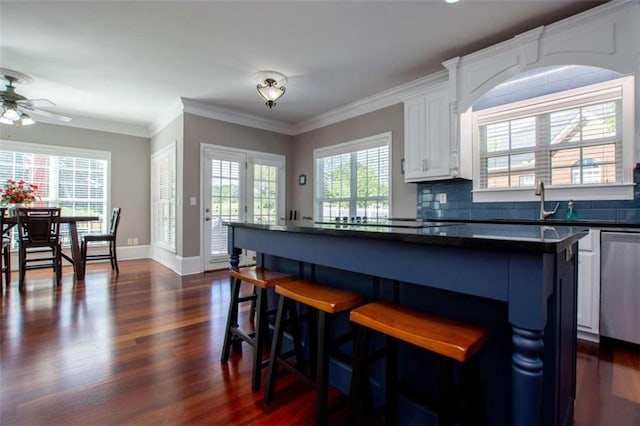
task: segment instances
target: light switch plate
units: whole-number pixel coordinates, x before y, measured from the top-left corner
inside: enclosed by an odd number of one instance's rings
[[[442,193],[438,194],[438,200],[440,204],[446,204],[447,202],[447,194],[445,193]]]
[[[190,206],[196,206],[197,204],[197,198],[195,197],[190,197]]]

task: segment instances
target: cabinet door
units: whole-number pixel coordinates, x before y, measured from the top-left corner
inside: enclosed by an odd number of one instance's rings
[[[411,182],[451,177],[451,143],[450,138],[449,115],[448,87],[444,84],[433,88],[433,89],[405,101],[405,181]]]
[[[405,177],[405,181],[414,181],[423,179],[425,175],[427,156],[426,131],[427,126],[426,123],[427,116],[426,111],[426,95],[421,95],[405,102],[404,106],[405,116],[404,172]]]
[[[594,325],[594,311],[593,300],[594,270],[595,254],[592,252],[580,251],[578,255],[578,295],[577,318],[578,326],[586,331],[593,331]]]
[[[587,236],[579,241],[578,264],[578,284],[577,307],[577,320],[579,333],[579,337],[587,340],[598,341],[600,316],[600,230],[591,230]]]

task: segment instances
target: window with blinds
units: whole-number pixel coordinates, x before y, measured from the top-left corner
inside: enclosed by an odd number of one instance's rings
[[[222,224],[228,221],[239,221],[241,218],[241,195],[240,191],[241,181],[240,171],[245,162],[216,159],[211,159],[211,235],[210,256],[215,257],[222,256],[226,256],[228,251],[228,228]]]
[[[152,182],[151,219],[152,243],[157,246],[168,250],[174,252],[176,251],[176,193],[177,189],[176,180],[176,150],[175,143],[156,153],[152,157],[151,168]]]
[[[390,189],[391,182],[390,166],[391,132],[380,135],[320,149],[314,151],[316,184],[315,193],[315,214],[316,220],[329,220],[339,217],[365,217],[373,219],[389,218],[391,204]]]
[[[473,115],[477,126],[479,181],[476,187],[482,190],[501,189],[534,188],[538,179],[551,186],[570,186],[607,185],[623,183],[623,107],[623,87],[619,79],[605,84],[598,84],[477,112]]]
[[[38,198],[36,205],[49,205],[61,207],[63,215],[88,215],[101,217],[101,221],[91,222],[79,222],[77,226],[80,234],[91,232],[106,232],[106,222],[108,183],[109,154],[105,152],[43,145],[3,141],[0,151],[0,183],[4,184],[8,179],[21,180],[38,186],[37,194]],[[61,227],[60,234],[64,246],[68,246],[70,239],[67,227]]]

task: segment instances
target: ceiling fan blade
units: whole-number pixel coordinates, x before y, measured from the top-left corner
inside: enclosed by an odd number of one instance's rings
[[[33,115],[34,117],[38,116],[47,118],[51,118],[59,121],[66,122],[70,122],[72,119],[69,117],[44,110],[23,105],[20,106],[27,111],[29,115]]]
[[[56,104],[46,99],[25,99],[27,100],[23,100],[16,102],[20,105],[22,105],[34,108],[50,107],[54,107],[55,105]]]

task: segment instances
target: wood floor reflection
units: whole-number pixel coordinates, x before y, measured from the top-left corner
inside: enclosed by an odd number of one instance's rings
[[[293,380],[284,381],[274,403],[267,406],[262,402],[262,392],[252,393],[250,389],[251,351],[233,352],[228,365],[220,365],[220,348],[227,311],[229,288],[225,271],[181,277],[159,264],[149,260],[120,262],[120,275],[113,275],[107,264],[89,264],[85,281],[74,284],[71,269],[64,269],[62,286],[55,288],[51,271],[28,271],[25,292],[19,292],[16,281],[1,295],[0,303],[0,425],[63,424],[67,425],[108,424],[206,424],[211,425],[244,424],[308,424],[313,421],[314,393],[310,387]],[[637,347],[612,344],[596,345],[581,343],[579,347],[575,425],[610,424],[640,424],[640,355]]]

